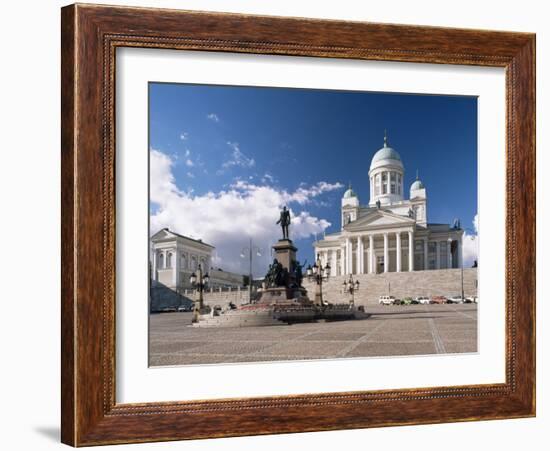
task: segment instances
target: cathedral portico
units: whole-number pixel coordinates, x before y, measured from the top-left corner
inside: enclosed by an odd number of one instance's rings
[[[385,135],[384,146],[373,156],[369,172],[370,184],[370,200],[368,206],[362,206],[357,195],[351,187],[343,194],[341,212],[341,232],[327,234],[324,239],[314,243],[315,251],[325,264],[330,264],[333,275],[360,274],[377,274],[381,273],[460,268],[462,264],[462,240],[463,230],[456,226],[451,227],[447,224],[436,224],[428,223],[426,186],[417,178],[411,186],[409,199],[404,198],[403,182],[405,170],[398,152],[389,146]]]

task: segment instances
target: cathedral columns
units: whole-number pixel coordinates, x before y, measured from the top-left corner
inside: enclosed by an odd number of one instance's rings
[[[369,272],[371,275],[374,271],[374,245],[373,243],[374,239],[373,235],[369,235]]]
[[[435,242],[436,256],[436,269],[441,269],[440,254],[440,242],[438,241]]]
[[[388,238],[388,232],[384,233],[384,272],[389,272],[389,257]]]
[[[397,272],[401,272],[401,237],[400,232],[396,232],[396,270]]]
[[[359,237],[357,237],[356,243],[357,243],[356,262],[356,274],[362,273],[361,272],[361,238]]]
[[[331,275],[337,275],[337,250],[335,249],[328,251],[330,252],[330,256],[331,262],[330,260],[331,271]]]
[[[424,257],[424,270],[428,270],[429,269],[428,260],[428,239],[426,236],[423,241],[424,247],[423,245]]]
[[[448,238],[447,243],[447,269],[451,269],[452,267],[452,259],[451,248],[451,244],[452,240]]]
[[[340,275],[345,275],[345,270],[346,254],[346,250],[345,246],[341,246],[340,253],[341,258],[340,259]]]
[[[350,274],[352,269],[352,249],[351,242],[350,238],[346,238],[345,245],[345,268],[344,275],[346,274]]]
[[[409,272],[414,270],[414,235],[412,231],[409,231],[408,234],[409,260],[408,265]]]
[[[151,278],[153,281],[157,281],[157,274],[158,256],[158,252],[155,250],[153,250],[153,266],[152,271]]]
[[[462,243],[462,237],[459,237],[461,238],[457,241],[458,247],[457,245],[458,257],[458,267],[461,268],[462,268],[463,264],[463,260]]]

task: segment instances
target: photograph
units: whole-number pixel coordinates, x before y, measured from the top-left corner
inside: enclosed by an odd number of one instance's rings
[[[478,352],[478,96],[246,86],[148,82],[149,189],[149,235],[142,245],[148,246],[149,332],[149,367],[284,361],[461,354]]]

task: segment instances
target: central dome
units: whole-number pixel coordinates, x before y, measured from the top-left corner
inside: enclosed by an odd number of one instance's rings
[[[373,157],[371,161],[370,169],[372,170],[378,167],[389,165],[398,166],[402,168],[403,164],[400,156],[398,152],[387,144],[387,137],[385,134],[384,139],[384,143],[383,147],[376,152]]]
[[[384,147],[377,151],[373,157],[372,162],[373,163],[374,163],[381,160],[391,159],[401,161],[401,158],[398,152],[394,149],[390,147],[384,146]]]

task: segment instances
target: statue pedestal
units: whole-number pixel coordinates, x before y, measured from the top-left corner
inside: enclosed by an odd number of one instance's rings
[[[302,304],[311,304],[307,296],[307,292],[301,285],[301,279],[297,280],[296,269],[296,253],[297,249],[290,239],[282,239],[273,245],[274,257],[280,266],[280,270],[278,274],[276,285],[267,286],[261,289],[261,294],[257,303],[270,305],[279,304],[297,303]]]
[[[283,303],[286,304],[290,301],[294,301],[300,303],[309,302],[305,288],[273,287],[262,289],[260,300],[256,303],[261,304],[266,304],[270,305]]]
[[[291,272],[293,268],[293,263],[296,259],[296,254],[297,248],[293,244],[291,240],[287,239],[280,239],[273,247],[274,252],[274,257],[278,260],[287,271]]]

